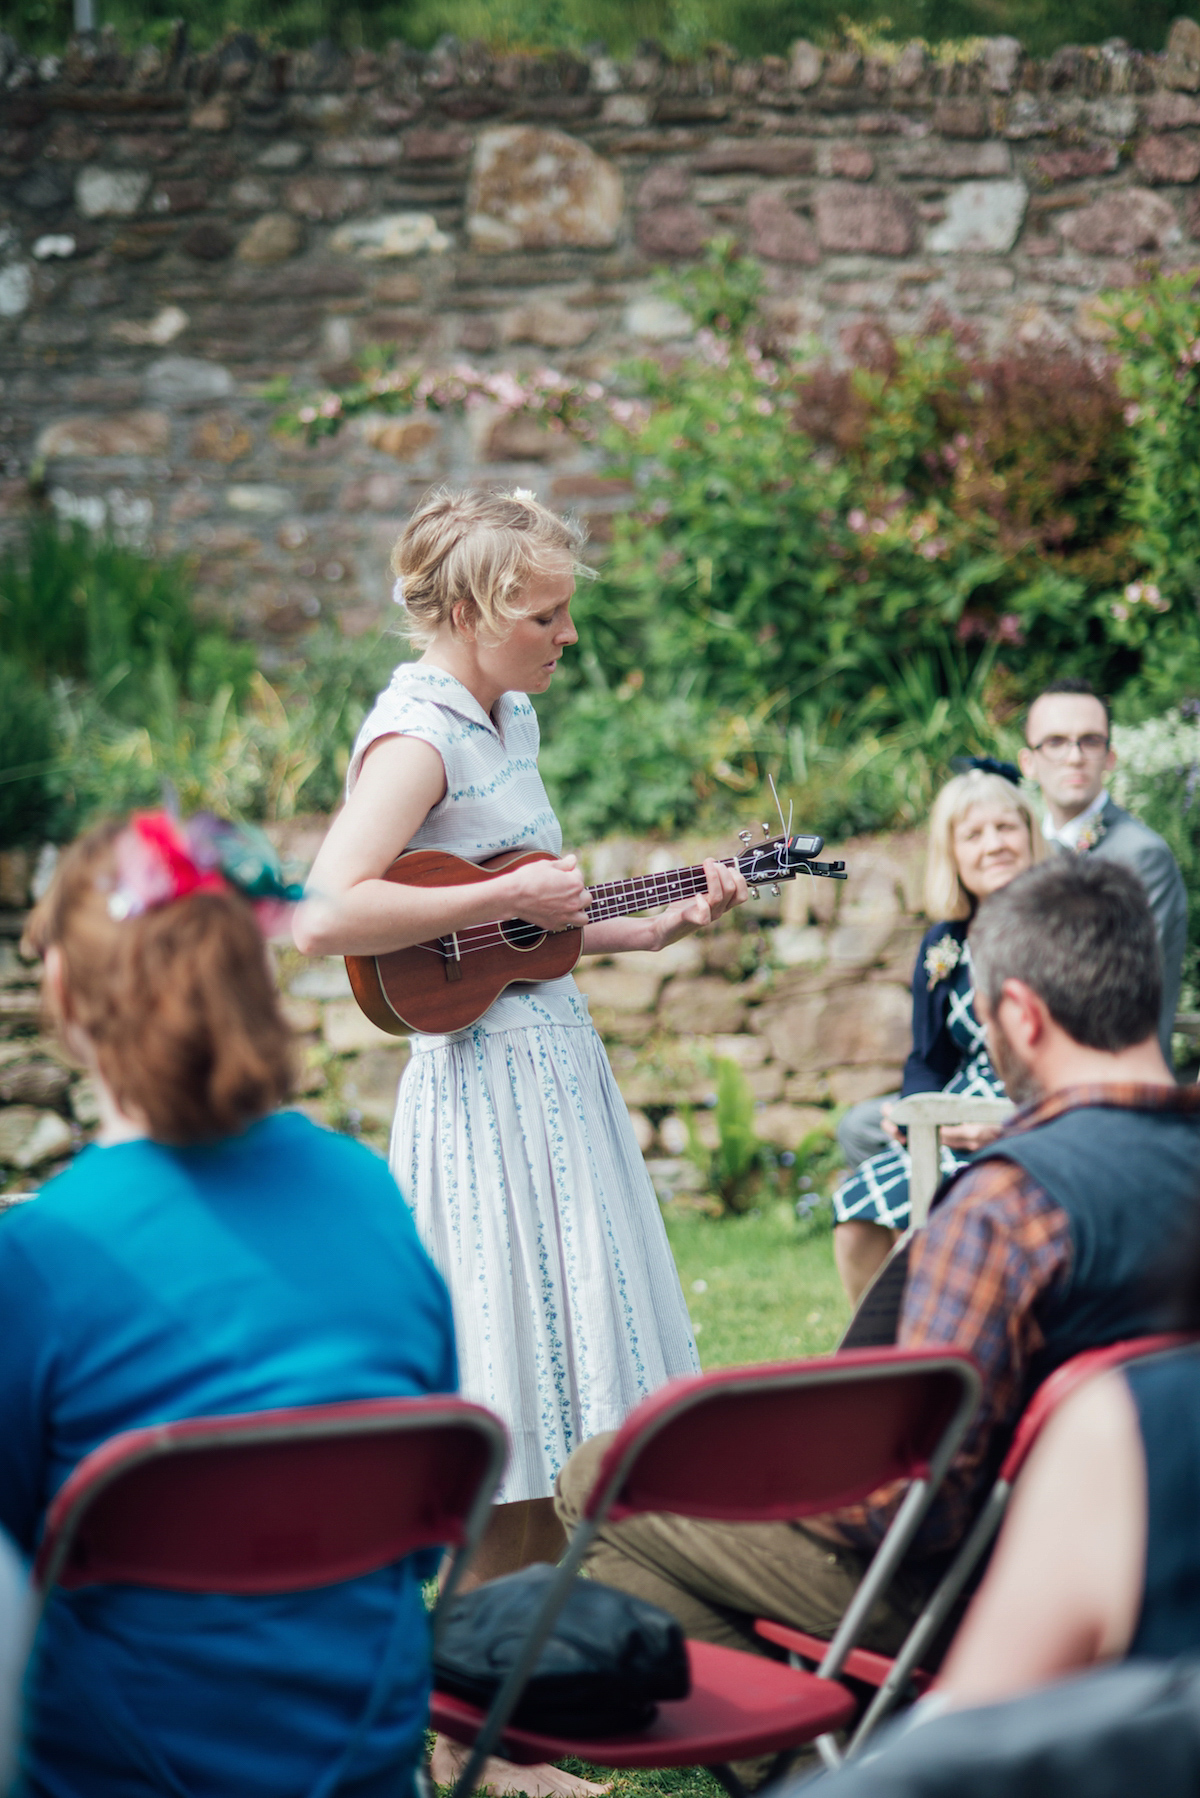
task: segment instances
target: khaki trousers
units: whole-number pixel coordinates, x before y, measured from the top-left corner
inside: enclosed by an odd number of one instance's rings
[[[867,1557],[819,1538],[795,1523],[731,1524],[648,1513],[601,1529],[585,1561],[594,1578],[661,1606],[678,1619],[688,1637],[729,1647],[769,1654],[777,1652],[753,1633],[755,1617],[773,1618],[826,1639],[832,1636],[862,1576]],[[875,1608],[860,1639],[860,1645],[895,1654],[934,1585],[940,1568],[904,1567]],[[556,1509],[569,1535],[578,1525],[610,1434],[591,1439],[572,1454],[557,1479]]]

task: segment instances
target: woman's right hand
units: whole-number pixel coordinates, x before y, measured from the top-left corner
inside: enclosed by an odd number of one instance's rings
[[[881,1116],[881,1127],[884,1133],[896,1143],[903,1145],[906,1139],[904,1131],[892,1121],[892,1105],[890,1101],[883,1105]]]
[[[585,926],[589,921],[587,908],[591,900],[573,854],[554,860],[536,860],[514,870],[508,876],[512,914],[549,931]]]

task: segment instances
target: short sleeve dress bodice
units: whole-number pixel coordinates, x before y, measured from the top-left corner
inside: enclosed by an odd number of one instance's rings
[[[699,1368],[690,1324],[657,1201],[606,1056],[575,981],[564,978],[510,986],[475,1025],[449,1035],[412,1035],[412,1055],[400,1086],[390,1149],[391,1170],[414,1212],[419,1235],[452,1292],[463,1394],[496,1410],[509,1427],[512,1449],[502,1501],[545,1497],[571,1449],[598,1432],[618,1427],[633,1405],[668,1379]],[[454,676],[416,662],[399,667],[362,727],[347,774],[351,791],[369,745],[387,735],[411,735],[431,744],[444,762],[447,791],[411,839],[412,848],[442,848],[478,864],[511,849],[562,850],[561,831],[537,769],[537,715],[525,694],[505,693],[490,716]]]
[[[950,923],[930,928],[920,946],[913,982],[914,1008],[914,1050],[905,1069],[904,1093],[932,1089],[972,1097],[1005,1097],[1004,1087],[989,1058],[985,1034],[974,1010],[973,972],[966,937],[966,924]],[[859,1220],[899,1231],[908,1228],[911,1163],[907,1149],[897,1143],[860,1164],[832,1196],[835,1224]],[[940,1152],[943,1178],[962,1167],[965,1161],[943,1145]],[[958,1062],[943,1084],[929,1078],[930,1067],[948,1071]]]

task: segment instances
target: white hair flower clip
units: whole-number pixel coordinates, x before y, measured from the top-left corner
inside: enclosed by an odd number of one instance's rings
[[[513,500],[525,504],[536,504],[536,495],[531,489],[525,488],[518,488],[513,490],[512,495]]]
[[[392,602],[403,610],[407,610],[403,578],[397,577],[394,583],[392,591]]]

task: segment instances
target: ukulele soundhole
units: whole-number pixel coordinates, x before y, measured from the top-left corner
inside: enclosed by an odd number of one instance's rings
[[[515,918],[500,922],[500,930],[506,941],[512,948],[521,951],[528,951],[537,947],[544,939],[547,933],[539,926],[524,920]]]

